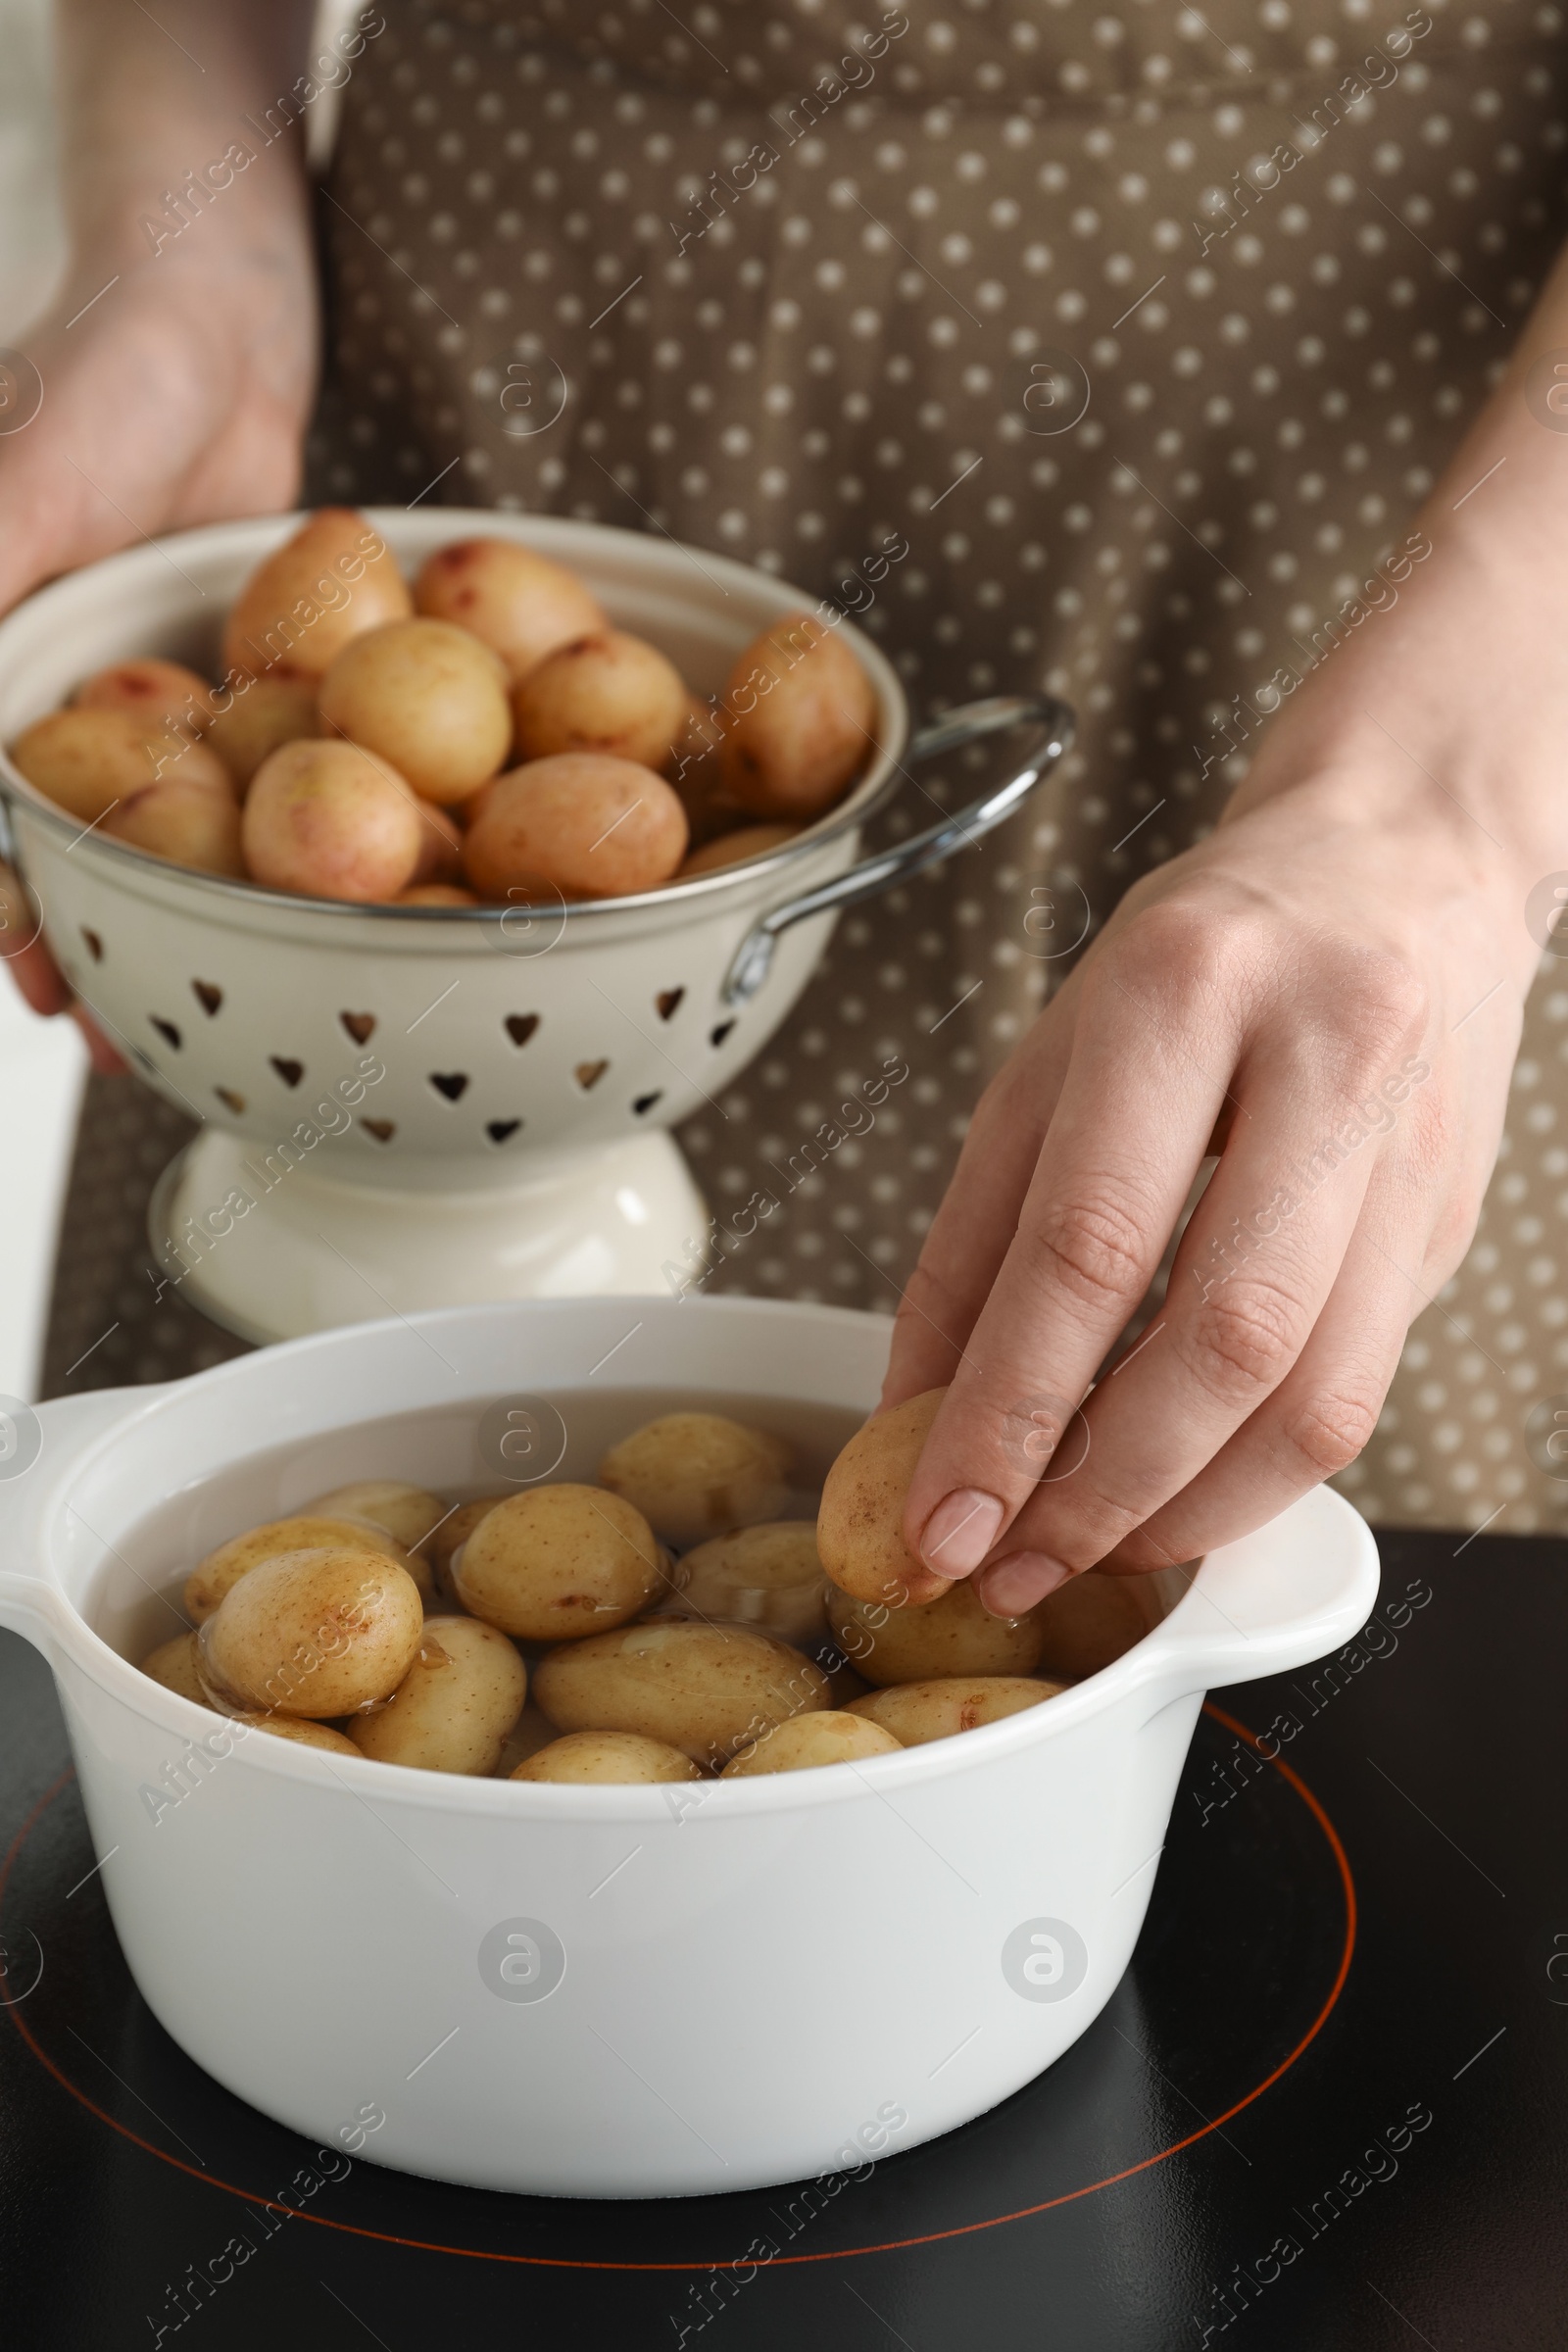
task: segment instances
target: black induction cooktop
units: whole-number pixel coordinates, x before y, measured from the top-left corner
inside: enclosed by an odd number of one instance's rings
[[[1054,2068],[987,2117],[942,2140],[848,2175],[751,2195],[600,2205],[508,2196],[423,2182],[297,2138],[222,2091],[168,2039],[131,1985],[104,1905],[47,1669],[20,1641],[0,1637],[0,2336],[18,2352],[115,2352],[139,2346],[298,2352],[599,2343],[680,2352],[1170,2352],[1223,2343],[1276,2352],[1508,2352],[1568,2346],[1568,1545],[1542,1541],[1400,1534],[1383,1538],[1384,1589],[1368,1630],[1331,1662],[1217,1694],[1200,1719],[1136,1960],[1105,2012]]]

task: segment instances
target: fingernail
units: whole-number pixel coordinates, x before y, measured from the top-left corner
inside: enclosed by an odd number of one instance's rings
[[[947,1495],[930,1514],[920,1538],[920,1556],[927,1566],[952,1579],[969,1575],[990,1552],[1002,1524],[1004,1506],[996,1496],[977,1490],[958,1490]]]
[[[991,1566],[974,1588],[983,1607],[995,1617],[1019,1617],[1066,1581],[1071,1572],[1065,1564],[1041,1552],[1021,1551],[1007,1555]]]

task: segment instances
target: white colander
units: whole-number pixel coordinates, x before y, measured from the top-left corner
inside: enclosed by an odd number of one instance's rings
[[[663,1290],[667,1265],[689,1262],[707,1212],[666,1129],[722,1089],[779,1026],[808,983],[840,908],[962,847],[1007,815],[1042,779],[1070,740],[1070,713],[1050,698],[1005,698],[964,707],[910,742],[898,679],[874,644],[846,621],[841,630],[877,696],[876,752],[843,806],[770,857],[686,885],[598,904],[469,909],[365,907],[285,896],[169,865],[78,826],[0,759],[0,787],[15,855],[39,904],[46,940],[76,991],[153,1088],[205,1125],[165,1176],[152,1205],[153,1248],[181,1294],[240,1335],[264,1341],[415,1308],[501,1298]],[[102,664],[157,652],[216,675],[221,619],[246,574],[299,525],[287,515],[216,525],[127,551],[50,585],[0,622],[0,740],[8,742]],[[368,511],[408,570],[448,540],[479,531],[520,539],[583,574],[615,623],[660,644],[699,694],[719,692],[739,650],[765,625],[811,601],[764,574],[655,535],[485,511]],[[859,865],[860,827],[912,764],[1007,726],[1032,728],[1024,763],[963,813]]]

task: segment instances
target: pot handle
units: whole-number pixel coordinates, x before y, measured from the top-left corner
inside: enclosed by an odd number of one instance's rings
[[[768,975],[778,935],[799,921],[863,901],[946,858],[960,847],[968,846],[1009,816],[1040,784],[1072,743],[1075,724],[1073,710],[1052,695],[1034,694],[992,698],[958,707],[917,732],[905,754],[906,765],[922,762],[1004,730],[1031,724],[1040,731],[1022,762],[1009,777],[963,809],[918,835],[861,862],[835,879],[779,905],[760,919],[737,950],[722,988],[723,1002],[734,1006],[750,1001]]]
[[[1162,1697],[1239,1683],[1301,1667],[1348,1643],[1365,1625],[1377,1597],[1381,1571],[1376,1544],[1367,1525],[1343,1496],[1321,1486],[1289,1506],[1276,1520],[1248,1538],[1207,1554],[1186,1594],[1160,1626],[1133,1653],[1145,1680],[1160,1685]]]
[[[48,1654],[51,1636],[63,1619],[65,1604],[56,1585],[21,1564],[33,1561],[41,1523],[47,1506],[88,1444],[135,1403],[143,1403],[162,1390],[126,1387],[95,1392],[31,1406],[0,1405],[0,1627],[17,1632]]]

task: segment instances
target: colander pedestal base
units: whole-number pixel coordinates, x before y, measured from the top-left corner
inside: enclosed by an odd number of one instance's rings
[[[166,1168],[149,1203],[148,1240],[171,1289],[218,1324],[259,1345],[427,1308],[526,1298],[597,1295],[663,1295],[700,1266],[709,1212],[678,1150],[666,1133],[657,1130],[576,1151],[520,1157],[514,1183],[486,1189],[404,1189],[336,1178],[315,1166],[296,1165],[270,1187],[256,1173],[260,1155],[240,1138],[209,1126]]]

